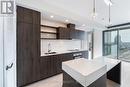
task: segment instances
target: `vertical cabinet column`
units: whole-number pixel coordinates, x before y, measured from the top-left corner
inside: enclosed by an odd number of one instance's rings
[[[29,9],[23,7],[17,6],[17,85],[18,87],[23,86],[38,80],[40,76],[40,71],[39,67],[40,61],[40,12]]]

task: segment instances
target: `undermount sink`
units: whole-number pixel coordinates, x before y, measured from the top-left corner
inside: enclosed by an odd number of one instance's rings
[[[73,49],[71,50],[67,50],[70,51],[79,51],[79,49]]]
[[[48,53],[44,53],[47,54],[56,54],[58,52],[50,52]]]

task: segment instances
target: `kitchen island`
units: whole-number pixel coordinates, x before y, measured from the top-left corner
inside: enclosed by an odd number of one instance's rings
[[[82,58],[78,59],[72,60],[65,62],[62,63],[63,75],[63,87],[106,87],[106,82],[107,78],[116,82],[120,84],[121,66],[121,61],[114,59],[107,58],[101,57],[102,58],[97,58],[93,60],[90,60]]]

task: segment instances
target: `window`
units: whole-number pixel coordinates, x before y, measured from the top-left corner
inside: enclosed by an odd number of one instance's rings
[[[103,31],[103,55],[106,56],[114,58],[117,58],[121,60],[130,61],[130,28],[119,28],[121,29],[109,30]]]

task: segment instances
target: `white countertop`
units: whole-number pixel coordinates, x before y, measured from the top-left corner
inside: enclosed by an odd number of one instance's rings
[[[107,58],[102,57],[98,58],[97,58],[93,60],[83,59],[85,58],[78,59],[67,61],[62,63],[62,69],[67,73],[74,79],[78,82],[85,87],[89,86],[91,84],[106,73],[108,71],[115,66],[121,61],[112,59]]]
[[[122,61],[116,59],[105,57],[98,57],[100,58],[96,58],[92,61],[94,61],[107,65],[107,71],[108,71],[118,64],[119,63]]]
[[[74,79],[78,82],[83,86],[86,87],[93,83],[95,81],[102,76],[107,72],[107,68],[105,64],[104,65],[100,63],[90,60],[89,60],[82,58],[81,59],[77,59],[65,62],[62,63],[62,69],[67,73]]]
[[[67,50],[59,51],[54,54],[45,54],[45,52],[43,52],[42,51],[41,56],[48,56],[61,54],[70,53],[76,52],[87,51],[86,49],[81,49],[77,51],[71,51]]]

